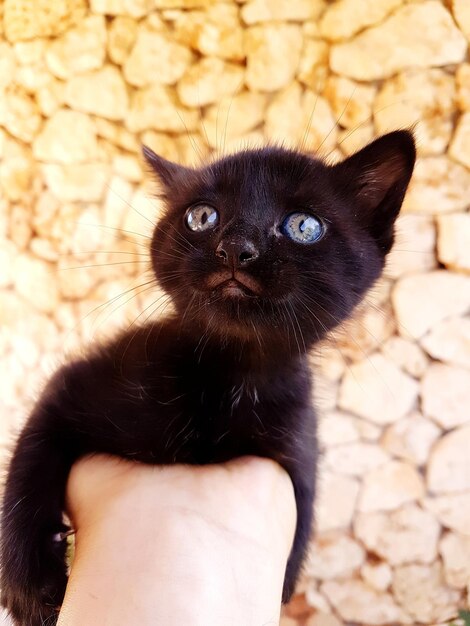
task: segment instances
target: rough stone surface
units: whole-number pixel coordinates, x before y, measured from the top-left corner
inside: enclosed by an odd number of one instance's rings
[[[352,521],[359,489],[359,483],[353,478],[343,476],[327,471],[323,471],[321,479],[318,486],[319,491],[316,509],[316,514],[315,527],[318,532],[339,528],[348,527]]]
[[[337,473],[355,476],[360,476],[383,464],[389,460],[388,456],[379,445],[362,442],[358,442],[353,444],[335,446],[325,453],[324,460],[325,466]]]
[[[422,407],[423,413],[434,420],[443,428],[447,430],[460,425],[470,422],[470,370],[441,363],[433,363],[426,372],[422,380],[422,392],[423,402]]]
[[[421,476],[413,466],[405,462],[393,460],[383,465],[365,475],[358,501],[357,508],[360,512],[386,511],[393,510],[406,503],[419,499],[424,493],[424,486]]]
[[[449,148],[449,155],[455,160],[470,169],[470,150],[469,146],[470,138],[470,113],[464,113],[460,119],[454,134],[452,142]]]
[[[424,499],[424,506],[433,513],[443,526],[462,534],[470,535],[470,528],[468,522],[470,514],[470,492],[458,493],[438,496]]]
[[[202,107],[217,102],[226,97],[234,96],[243,84],[244,74],[243,70],[239,65],[227,63],[220,59],[216,58],[206,58],[201,60],[198,64],[193,65],[186,73],[179,83],[178,88],[178,94],[181,101],[185,106]]]
[[[362,29],[383,21],[393,10],[400,6],[403,0],[366,0],[358,4],[355,0],[341,0],[329,6],[325,12],[320,23],[320,34],[333,41],[348,39]]]
[[[434,269],[437,265],[435,257],[436,231],[433,219],[426,215],[403,214],[399,217],[396,223],[396,236],[394,245],[386,261],[385,276],[395,279],[406,274],[428,271]]]
[[[51,0],[5,0],[3,12],[5,35],[11,41],[27,40],[36,37],[54,36],[63,32],[82,18],[86,10],[86,2],[82,0],[66,0],[62,2],[51,2]]]
[[[403,417],[414,405],[418,390],[416,382],[396,367],[393,363],[377,353],[367,359],[351,366],[344,376],[339,394],[339,407],[379,424],[387,424]]]
[[[407,213],[424,213],[430,215],[437,215],[450,212],[465,210],[469,205],[467,190],[470,183],[470,173],[468,169],[446,157],[427,157],[417,161],[409,190],[403,204],[402,212]]]
[[[137,91],[131,100],[130,109],[126,119],[126,126],[132,132],[139,132],[149,129],[160,131],[181,132],[188,130],[194,130],[197,126],[198,112],[187,109],[178,103],[174,94],[166,86],[160,85],[153,86]]]
[[[406,5],[399,9],[384,22],[363,32],[350,42],[333,45],[330,62],[332,70],[337,73],[358,80],[371,80],[385,78],[411,65],[421,67],[442,66],[463,61],[466,52],[467,44],[463,35],[456,27],[451,16],[438,0],[429,0],[421,3]],[[422,28],[416,29],[415,24],[420,24]]]
[[[470,537],[456,534],[457,533],[447,533],[440,541],[439,548],[440,552],[443,558],[445,579],[448,585],[460,589],[465,589],[470,580]]]
[[[102,69],[72,77],[67,83],[65,88],[64,99],[69,106],[79,111],[96,115],[111,120],[122,120],[126,115],[128,108],[128,94],[126,85],[117,69],[111,65],[106,65]],[[100,92],[100,97],[95,96]]]
[[[466,313],[470,308],[470,277],[448,272],[436,271],[428,273],[412,275],[402,278],[397,284],[392,294],[392,299],[396,316],[398,320],[400,334],[409,338],[419,338],[437,323],[449,317]]]
[[[392,512],[384,512],[362,513],[357,516],[354,527],[355,535],[361,540],[368,550],[379,556],[393,566],[412,562],[431,563],[436,559],[438,542],[440,531],[440,524],[433,515],[414,504],[411,504]]]
[[[140,29],[135,44],[124,64],[124,75],[128,83],[138,87],[143,87],[152,83],[156,83],[168,85],[176,83],[183,75],[191,62],[192,55],[189,49],[175,42],[166,34]]]
[[[100,68],[104,62],[106,50],[106,26],[104,18],[100,16],[89,16],[80,22],[77,26],[51,42],[46,52],[45,58],[49,69],[56,76],[61,79],[66,79],[76,74]]]
[[[404,371],[414,377],[419,378],[424,374],[429,363],[429,359],[421,348],[410,340],[397,336],[393,336],[383,345],[382,350],[384,356],[394,362],[397,366],[401,367]]]
[[[427,480],[429,491],[436,494],[443,494],[461,492],[470,489],[470,456],[468,452],[470,444],[470,426],[464,426],[450,432],[440,439],[438,443],[434,446],[433,452],[428,463]]]
[[[470,251],[468,245],[470,238],[470,213],[447,215],[438,217],[438,257],[440,262],[451,269],[470,271]]]
[[[271,92],[286,86],[293,78],[297,70],[300,58],[302,38],[299,27],[294,25],[281,25],[274,23],[269,25],[254,26],[247,30],[245,43],[247,56],[247,65],[246,82],[250,89]]]
[[[325,582],[321,587],[322,591],[344,620],[362,624],[375,625],[388,624],[392,622],[401,623],[409,623],[406,616],[389,593],[379,593],[359,580],[351,580],[342,582],[334,581]]]
[[[453,119],[455,102],[455,80],[446,72],[439,69],[424,69],[416,68],[400,74],[385,82],[374,101],[374,121],[377,132],[384,133],[399,128],[405,128],[415,126],[414,130],[417,140],[418,153],[422,155],[443,154],[450,140],[453,129]]]
[[[365,557],[365,552],[361,545],[344,534],[333,533],[319,538],[314,545],[305,566],[305,572],[307,576],[311,576],[321,580],[328,580],[349,575],[360,567],[364,561]]]
[[[75,163],[84,162],[97,159],[98,153],[98,147],[94,125],[88,116],[78,112],[66,109],[60,109],[46,123],[33,144],[33,154],[40,161],[60,163]]]
[[[16,258],[14,268],[15,282],[15,290],[19,294],[31,304],[33,308],[45,313],[52,313],[59,301],[59,295],[53,271],[51,265],[45,262],[39,261],[28,255],[21,255]]]
[[[449,589],[444,582],[442,568],[438,562],[432,565],[403,565],[395,569],[393,579],[393,593],[400,605],[415,619],[428,624],[435,622],[443,622],[452,618],[457,613],[458,592]]]
[[[432,331],[421,339],[421,344],[430,356],[436,359],[470,369],[470,320],[468,317],[462,318],[453,317],[445,320],[433,326]]]
[[[366,562],[361,569],[361,577],[371,587],[379,591],[385,591],[389,587],[392,580],[392,569],[386,562],[372,563]]]
[[[440,428],[432,421],[424,417],[419,412],[413,412],[408,416],[392,424],[386,429],[381,442],[382,446],[391,454],[397,457],[405,460],[417,465],[422,465],[427,461],[432,447],[441,434]]]

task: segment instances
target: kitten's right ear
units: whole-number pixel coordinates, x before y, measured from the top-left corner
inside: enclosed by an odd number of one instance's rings
[[[142,153],[147,163],[152,169],[152,170],[157,176],[161,183],[166,187],[172,187],[176,179],[180,177],[183,174],[188,172],[188,168],[170,161],[158,155],[149,147],[144,145],[142,148]]]

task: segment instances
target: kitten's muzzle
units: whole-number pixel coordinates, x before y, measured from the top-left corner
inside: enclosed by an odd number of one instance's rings
[[[243,271],[226,269],[215,272],[207,278],[206,285],[211,289],[222,287],[227,294],[228,295],[240,295],[244,294],[258,295],[262,292],[261,287],[255,279]],[[236,293],[238,289],[239,294]]]

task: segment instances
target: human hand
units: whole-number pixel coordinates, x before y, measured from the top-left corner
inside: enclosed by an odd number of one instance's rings
[[[67,491],[68,510],[76,532],[75,557],[65,599],[59,618],[59,626],[127,625],[132,623],[194,626],[278,624],[283,577],[295,529],[295,501],[291,481],[283,469],[268,459],[246,457],[223,464],[203,466],[147,466],[117,458],[98,455],[81,460],[72,468]]]

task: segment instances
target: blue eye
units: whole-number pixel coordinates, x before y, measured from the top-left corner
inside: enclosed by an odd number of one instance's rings
[[[218,222],[218,212],[212,206],[201,204],[190,209],[187,213],[185,218],[187,226],[194,232],[199,232],[211,229],[211,228],[215,227]]]
[[[281,226],[282,233],[291,239],[299,243],[309,244],[317,242],[323,235],[325,231],[323,223],[317,218],[312,215],[305,213],[299,212],[297,213],[292,213],[286,217]]]

